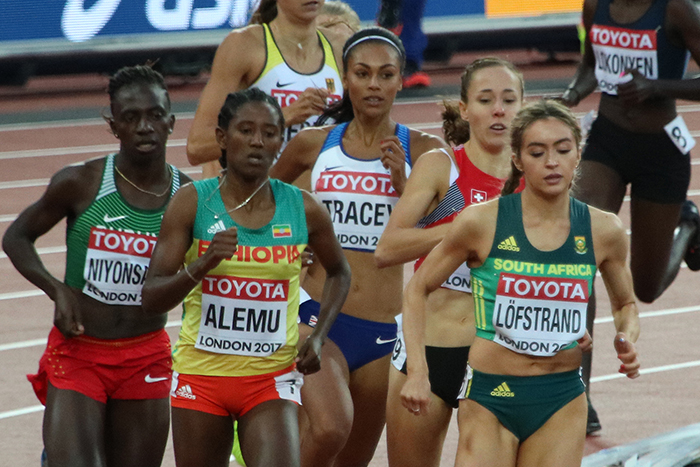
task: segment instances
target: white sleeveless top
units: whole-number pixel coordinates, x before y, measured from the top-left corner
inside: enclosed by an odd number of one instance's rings
[[[266,57],[265,67],[251,87],[255,87],[277,99],[281,107],[285,107],[296,101],[301,93],[308,88],[322,88],[330,91],[329,104],[342,98],[343,88],[338,66],[337,66],[331,45],[321,32],[317,32],[324,54],[322,66],[316,72],[307,74],[300,73],[292,69],[286,62],[275,42],[268,24],[263,24],[265,37]],[[284,135],[283,149],[292,137],[305,127],[313,125],[319,117],[315,115],[300,124],[296,124],[287,128]]]
[[[379,158],[370,160],[356,159],[346,153],[342,146],[342,138],[349,123],[345,123],[337,126],[330,131],[316,161],[311,174],[311,186],[316,198],[328,208],[333,222],[334,229],[342,248],[365,252],[374,252],[399,196],[391,184],[390,170],[385,168]],[[406,176],[410,174],[411,163],[410,152],[410,133],[407,127],[397,124],[396,133],[406,154]]]

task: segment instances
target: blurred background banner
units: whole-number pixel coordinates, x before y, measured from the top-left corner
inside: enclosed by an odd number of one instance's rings
[[[168,74],[195,75],[210,65],[216,47],[231,29],[245,25],[260,0],[0,0],[0,84],[23,84],[28,77],[35,75],[95,72],[111,73],[121,66],[143,63],[147,60],[159,60],[159,71]],[[532,48],[554,52],[562,50],[578,50],[578,38],[575,27],[580,20],[582,0],[427,0],[423,29],[430,40],[424,56],[429,61],[447,61],[455,51],[486,49]],[[357,12],[365,25],[374,24],[380,0],[346,0]]]

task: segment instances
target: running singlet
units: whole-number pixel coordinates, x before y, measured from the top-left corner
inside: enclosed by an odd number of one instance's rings
[[[184,302],[183,323],[173,354],[173,369],[179,373],[214,376],[249,376],[277,371],[293,365],[298,338],[299,276],[301,269],[301,253],[309,241],[302,193],[299,189],[274,179],[269,180],[277,208],[272,219],[266,226],[256,229],[249,229],[236,224],[227,213],[218,188],[218,178],[194,182],[198,197],[197,213],[193,229],[193,242],[185,257],[185,263],[190,264],[205,253],[208,246],[217,232],[236,227],[238,235],[238,249],[232,258],[221,262],[189,293]]]
[[[559,249],[547,252],[538,250],[529,243],[522,222],[521,194],[515,194],[500,198],[499,202],[496,232],[491,250],[484,264],[471,270],[477,336],[497,343],[517,353],[539,356],[553,356],[559,351],[576,346],[576,340],[585,335],[587,306],[596,270],[588,206],[571,197],[570,204],[570,234]]]
[[[595,57],[595,74],[601,91],[610,95],[617,95],[617,86],[626,80],[620,78],[625,70],[634,69],[649,79],[683,79],[689,56],[689,52],[670,43],[665,27],[666,12],[668,0],[654,0],[645,14],[635,22],[628,24],[618,24],[611,18],[610,11],[611,0],[598,0],[597,7],[589,34],[589,38]]]
[[[471,161],[467,155],[463,145],[453,148],[457,166],[447,152],[443,150],[450,160],[451,164],[450,177],[450,186],[445,196],[434,210],[419,221],[416,226],[420,228],[429,228],[443,224],[452,222],[457,215],[467,206],[489,200],[499,196],[506,180],[494,177],[478,169]],[[440,287],[467,293],[471,293],[471,282],[469,268],[464,262]],[[426,257],[422,257],[417,260],[414,266],[414,271],[418,269]],[[515,191],[521,191],[524,186],[524,179],[521,179],[521,186]]]
[[[277,99],[281,107],[285,107],[296,101],[304,90],[308,88],[319,88],[326,89],[330,92],[329,103],[340,100],[343,94],[343,88],[342,83],[331,45],[321,32],[317,32],[324,54],[324,59],[322,65],[316,72],[307,74],[296,72],[287,64],[278,48],[267,24],[263,24],[266,48],[266,63],[260,75],[251,86],[258,88]],[[305,127],[311,126],[318,120],[318,115],[312,115],[305,122],[288,127],[285,132],[282,151],[291,138]]]
[[[88,208],[67,227],[66,243],[67,247],[65,281],[68,286],[81,290],[86,295],[105,304],[137,306],[141,304],[141,290],[160,229],[162,218],[167,205],[155,210],[144,210],[129,205],[116,188],[114,169],[115,153],[106,157],[101,184],[97,195]],[[180,188],[180,172],[173,166],[169,166],[172,172],[171,196]]]
[[[342,138],[349,123],[343,123],[332,129],[329,133],[312,170],[311,179],[311,187],[318,200],[326,206],[330,213],[336,235],[342,248],[365,252],[374,252],[394,206],[398,200],[398,196],[391,183],[390,169],[385,169],[379,158],[368,160],[357,159],[346,154],[342,146]],[[406,176],[410,175],[410,130],[406,127],[397,123],[396,133],[405,152],[406,168]]]

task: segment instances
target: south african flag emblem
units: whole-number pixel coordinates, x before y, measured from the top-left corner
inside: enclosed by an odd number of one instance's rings
[[[291,237],[292,235],[291,224],[282,224],[280,225],[273,225],[272,228],[273,234],[273,238],[278,238]]]
[[[579,254],[585,254],[587,251],[586,241],[585,236],[575,236],[574,239],[575,251]]]

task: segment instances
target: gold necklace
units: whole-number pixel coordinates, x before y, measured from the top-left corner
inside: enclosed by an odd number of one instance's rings
[[[246,206],[259,191],[269,182],[270,178],[268,177],[241,203],[233,208],[224,211],[229,214],[233,212]],[[224,175],[221,179],[221,181],[218,185],[216,190],[212,191],[212,192],[204,203],[204,206],[211,211],[214,215],[214,219],[218,221],[220,214],[209,207],[208,203],[213,195],[217,190],[221,193],[220,189],[226,179],[226,172]],[[223,202],[223,196],[222,198],[222,204]]]
[[[130,180],[120,171],[115,162],[114,167],[115,171],[127,182],[139,191],[144,193],[150,195],[157,197],[162,197],[166,195],[171,189],[172,182],[174,174],[172,168],[169,164],[166,165],[169,170],[170,174],[170,180],[166,189],[160,194],[149,191],[141,188],[134,183]]]

